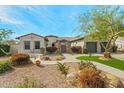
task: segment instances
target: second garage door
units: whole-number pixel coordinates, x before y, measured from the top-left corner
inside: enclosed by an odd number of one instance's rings
[[[97,42],[86,42],[86,47],[89,53],[96,53],[97,51]]]

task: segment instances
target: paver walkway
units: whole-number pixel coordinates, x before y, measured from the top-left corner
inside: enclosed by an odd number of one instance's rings
[[[124,79],[124,71],[111,67],[103,64],[97,63],[99,62],[95,62],[91,61],[95,64],[93,65],[96,65],[97,68],[101,70],[112,74],[120,78]],[[61,61],[43,61],[42,60],[41,65],[46,64],[57,64],[57,62],[66,63],[73,62],[71,63],[76,62],[80,62],[80,60],[76,59],[76,58],[80,56],[84,55],[86,54],[63,54],[65,57],[65,59]],[[96,55],[101,55],[99,54],[93,54]],[[113,55],[116,57],[117,57],[117,55]],[[34,61],[34,59],[30,59],[33,61]]]

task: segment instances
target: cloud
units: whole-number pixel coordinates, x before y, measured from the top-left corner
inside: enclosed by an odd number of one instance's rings
[[[23,23],[22,22],[10,17],[2,16],[0,16],[0,21],[4,23],[17,25],[22,25]]]
[[[52,33],[53,34],[58,35],[69,36],[73,34],[72,31],[75,27],[77,23],[77,21],[75,20],[78,13],[79,13],[78,9],[74,10],[76,8],[61,6],[35,6],[30,5],[26,6],[0,6],[0,23],[4,23],[0,26],[2,27],[2,25],[7,26],[12,29],[16,31],[16,33],[20,35],[21,34],[32,32],[37,33],[41,32],[43,36],[44,35],[47,35]]]
[[[3,23],[11,24],[18,25],[22,25],[24,23],[22,21],[18,19],[14,16],[13,16],[11,12],[12,12],[12,8],[11,10],[10,7],[6,6],[0,6],[0,21]],[[16,16],[16,13],[15,14]]]

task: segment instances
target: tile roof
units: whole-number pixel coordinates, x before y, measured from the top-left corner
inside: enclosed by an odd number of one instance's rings
[[[58,36],[52,35],[48,35],[44,37],[54,37],[58,38]]]
[[[65,40],[70,41],[77,38],[73,37],[59,37],[58,40]]]
[[[16,38],[16,39],[20,39],[22,37],[30,35],[36,35],[36,36],[44,38],[46,41],[47,39],[47,37],[56,37],[58,41],[59,39],[61,41],[65,40],[71,42],[83,39],[83,37],[60,37],[53,35],[49,35],[44,37],[40,35],[33,33],[28,33],[30,34],[23,35]]]

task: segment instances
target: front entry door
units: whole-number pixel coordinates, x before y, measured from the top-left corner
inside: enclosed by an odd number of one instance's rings
[[[64,44],[62,45],[61,46],[61,51],[62,53],[66,53],[66,45]]]

